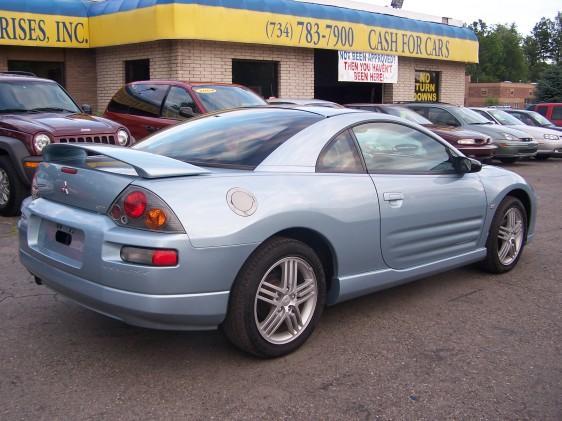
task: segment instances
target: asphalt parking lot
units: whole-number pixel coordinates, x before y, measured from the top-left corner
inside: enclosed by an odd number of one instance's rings
[[[523,419],[562,420],[562,216],[562,160],[542,162],[526,161],[508,167],[526,177],[538,191],[539,207],[536,239],[525,250],[517,269],[500,277],[484,274],[472,266],[361,298],[327,309],[316,333],[301,350],[278,360],[257,360],[234,349],[219,332],[161,332],[132,327],[81,308],[36,283],[18,262],[15,220],[0,217],[0,420],[31,419],[288,419]]]

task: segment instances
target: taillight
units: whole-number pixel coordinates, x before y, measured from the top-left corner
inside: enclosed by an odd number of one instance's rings
[[[116,199],[109,209],[108,214],[116,224],[127,227],[160,232],[181,233],[185,232],[178,218],[162,199],[152,192],[146,189],[134,186],[130,186]]]
[[[139,218],[144,214],[146,209],[147,203],[146,195],[141,191],[133,191],[126,196],[124,200],[124,210],[126,214],[129,218]]]
[[[123,246],[121,250],[121,259],[126,262],[131,263],[152,266],[164,267],[169,266],[176,266],[178,263],[178,255],[177,250],[169,249],[156,249],[144,248],[129,246]]]

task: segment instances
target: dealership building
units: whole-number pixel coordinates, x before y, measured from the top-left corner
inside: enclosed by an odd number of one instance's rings
[[[265,97],[319,98],[344,103],[356,102],[439,101],[462,105],[465,97],[465,66],[478,61],[478,42],[474,33],[454,19],[421,14],[349,0],[301,1],[291,0],[1,0],[0,5],[0,71],[27,71],[59,81],[81,104],[90,104],[96,111],[103,111],[113,94],[126,82],[148,79],[164,79],[237,83],[248,86]]]

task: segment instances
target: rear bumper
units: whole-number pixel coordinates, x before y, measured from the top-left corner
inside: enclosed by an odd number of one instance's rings
[[[85,307],[105,315],[122,321],[129,324],[148,328],[172,330],[197,330],[214,329],[223,321],[228,303],[229,291],[195,294],[157,295],[143,294],[115,289],[89,281],[59,269],[45,265],[41,260],[27,252],[20,249],[20,259],[23,265],[34,275],[41,279],[45,285]]]
[[[133,325],[158,329],[185,330],[215,329],[224,319],[228,306],[229,292],[238,271],[256,245],[252,244],[204,248],[194,248],[185,234],[164,234],[118,227],[106,216],[40,199],[31,202],[29,198],[24,201],[21,218],[18,222],[19,238],[19,253],[22,264],[34,275],[41,279],[45,285],[90,309]],[[173,267],[155,267],[131,264],[123,261],[120,256],[121,247],[127,245],[142,247],[166,248],[178,250],[179,264]],[[75,230],[73,237],[79,231],[83,239],[83,249],[81,254],[69,251],[65,247],[48,241],[51,235],[45,227],[53,223],[60,224]]]

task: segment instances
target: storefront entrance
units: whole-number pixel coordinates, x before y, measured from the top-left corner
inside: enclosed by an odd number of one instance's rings
[[[315,98],[320,99],[327,100],[342,104],[363,102],[364,103],[381,103],[383,96],[383,84],[379,83],[347,82],[338,82],[338,52],[334,50],[324,50],[316,49],[314,53],[314,67],[315,79],[314,94]]]

